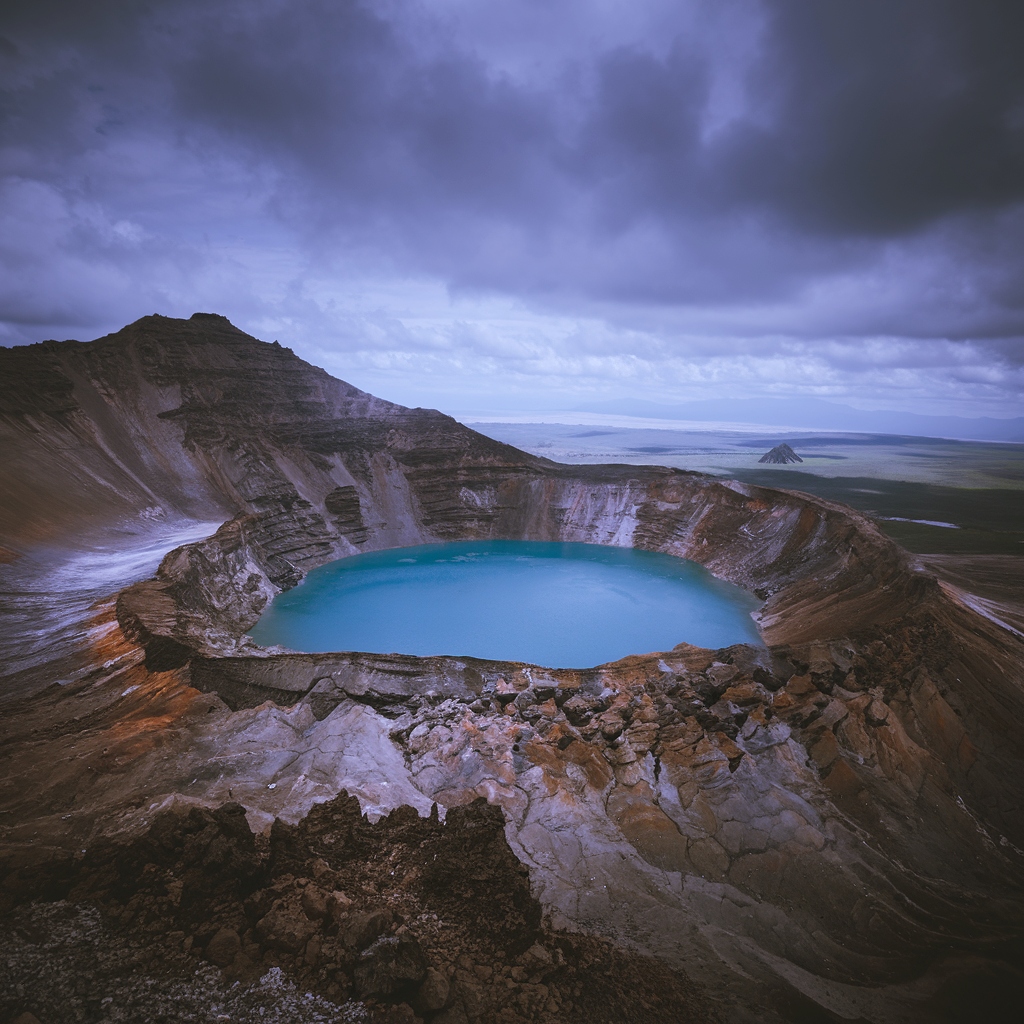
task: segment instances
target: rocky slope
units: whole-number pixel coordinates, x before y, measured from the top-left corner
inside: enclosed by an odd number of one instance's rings
[[[8,912],[31,923],[41,897],[108,911],[114,929],[144,926],[252,984],[274,967],[329,999],[351,996],[429,1020],[704,1020],[968,1020],[983,995],[995,1021],[1020,979],[1024,825],[1023,648],[1016,632],[916,567],[862,515],[812,498],[651,467],[554,465],[483,437],[436,412],[404,409],[372,398],[211,315],[183,322],[151,316],[104,340],[0,351],[5,545],[12,557],[147,520],[225,519],[215,536],[170,552],[155,576],[95,608],[72,665],[42,658],[7,681],[22,691],[73,678],[10,703],[3,721],[2,856]],[[481,536],[644,546],[693,559],[766,599],[759,623],[767,645],[714,652],[686,647],[577,672],[468,659],[299,654],[258,649],[244,635],[269,599],[313,566],[354,551]],[[482,798],[501,811],[504,829],[485,857],[502,876],[524,865],[531,895],[509,896],[529,920],[515,950],[485,938],[492,911],[472,884],[440,907],[413,853],[395,853],[397,828],[456,863],[461,809]],[[176,879],[194,878],[206,855],[184,842],[174,857],[150,854],[153,830],[187,829],[199,810],[238,804],[256,836],[248,872],[203,920],[167,903]],[[346,792],[368,817],[358,828],[360,857],[397,873],[351,874],[351,855],[307,840],[328,812]],[[410,974],[386,993],[360,989],[362,956],[392,958],[383,974]],[[382,931],[346,946],[351,917],[390,912]],[[111,866],[152,857],[134,889],[110,883]],[[337,894],[332,919],[300,908],[309,886]],[[427,974],[447,986],[441,1006],[423,1003]],[[544,969],[521,959],[526,940],[537,946]],[[283,949],[274,913],[293,930]],[[30,996],[5,1003],[19,1013]]]

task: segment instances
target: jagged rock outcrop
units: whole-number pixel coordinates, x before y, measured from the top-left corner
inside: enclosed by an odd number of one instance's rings
[[[72,851],[114,841],[134,843],[158,813],[239,802],[256,833],[303,827],[314,808],[351,793],[372,823],[406,806],[426,817],[482,798],[501,809],[510,847],[553,934],[587,933],[687,973],[722,1020],[966,1020],[983,992],[989,1006],[1014,990],[1024,908],[1024,646],[1010,631],[919,570],[861,514],[805,496],[652,467],[561,466],[491,441],[437,413],[406,410],[358,392],[276,347],[254,341],[220,318],[148,318],[92,346],[72,342],[0,353],[5,444],[15,455],[4,471],[18,505],[8,510],[1,543],[26,550],[39,537],[54,543],[80,528],[101,532],[110,516],[219,514],[227,521],[208,539],[171,551],[154,578],[126,589],[96,612],[76,680],[10,706],[3,722],[0,861],[23,896],[27,864],[66,863]],[[719,576],[759,592],[766,645],[712,652],[684,646],[583,671],[454,658],[323,655],[261,650],[244,633],[279,589],[293,585],[311,567],[350,552],[465,537],[562,539],[637,546],[698,560]],[[285,897],[276,917],[260,929],[222,916],[224,928],[262,956],[300,958],[315,936]],[[439,968],[389,944],[345,968],[353,985]],[[420,880],[381,874],[380,893],[420,892]],[[372,858],[388,831],[367,823],[363,839]],[[473,996],[457,1013],[486,1021],[489,1010]],[[19,683],[53,680],[54,667],[27,669]],[[226,960],[235,940],[223,934],[210,956]],[[661,1009],[636,1019],[684,1020]],[[519,1011],[523,1020],[544,1019],[540,1009]]]
[[[671,1020],[701,1024],[711,1018],[698,993],[684,976],[655,959],[619,950],[607,941],[553,932],[542,924],[540,906],[530,892],[528,873],[505,842],[502,812],[481,800],[451,810],[444,823],[404,807],[374,826],[366,821],[355,799],[344,796],[317,806],[296,827],[279,822],[257,843],[238,804],[160,814],[144,834],[127,842],[101,842],[78,858],[25,866],[7,881],[0,906],[16,927],[0,938],[9,981],[32,985],[31,969],[47,962],[30,938],[47,929],[46,914],[24,900],[41,892],[72,906],[88,904],[101,910],[92,939],[102,952],[66,940],[56,945],[64,961],[62,975],[33,1005],[39,1018],[56,1023],[77,1021],[84,1002],[75,974],[90,974],[116,1006],[106,1008],[105,1019],[135,1021],[207,1011],[211,1002],[234,1002],[232,1019],[263,1018],[258,1006],[280,1002],[258,981],[278,968],[319,998],[311,1015],[292,1005],[285,1020],[334,1019],[384,1022],[413,1019],[393,1011],[401,1003],[440,1020],[466,1020],[466,1006],[489,1019],[589,1022],[608,1014],[625,1023],[651,1019],[634,995],[636,972],[649,979],[648,1005]],[[95,970],[107,947],[124,955],[156,945],[159,955],[131,971],[116,962]],[[207,977],[197,984],[189,975],[204,961],[224,970],[226,984],[210,1000]],[[13,984],[0,983],[0,1011],[8,1021],[20,1008]],[[233,983],[255,990],[247,1001],[229,989]],[[380,1006],[369,1013],[355,1000],[371,998]]]
[[[803,461],[787,443],[780,443],[760,458],[758,463],[773,464],[781,464],[802,463]]]

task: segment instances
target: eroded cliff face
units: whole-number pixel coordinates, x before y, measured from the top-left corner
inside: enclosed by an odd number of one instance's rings
[[[5,859],[18,900],[33,892],[27,865],[111,840],[138,842],[161,810],[240,803],[257,834],[281,821],[299,827],[314,808],[348,792],[373,822],[405,806],[427,816],[485,799],[503,812],[507,845],[524,866],[550,934],[586,933],[685,973],[705,990],[703,1009],[727,1019],[967,1020],[980,992],[993,1004],[1012,988],[1021,959],[1024,758],[1021,638],[960,602],[854,511],[807,497],[651,467],[562,467],[489,440],[436,413],[384,404],[211,316],[182,322],[150,317],[101,342],[14,349],[3,413],[12,503],[4,542],[13,550],[132,515],[223,516],[227,521],[212,538],[171,551],[156,574],[97,610],[76,682],[13,705],[6,720]],[[759,621],[767,645],[710,652],[687,646],[576,672],[469,659],[263,651],[244,636],[270,598],[316,565],[354,551],[467,538],[515,538],[631,545],[690,558],[766,599]],[[564,1008],[486,1001],[462,968],[433,956],[450,989],[443,1006],[417,1010],[432,1019],[569,1019]],[[258,920],[233,924],[250,963],[280,954]],[[356,977],[321,946],[299,956],[311,978]],[[660,1008],[642,1020],[700,1019]],[[190,947],[204,950],[213,936],[199,928]],[[43,682],[58,670],[42,664],[28,674]]]

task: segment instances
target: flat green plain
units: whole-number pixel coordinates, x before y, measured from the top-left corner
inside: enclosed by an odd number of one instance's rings
[[[777,472],[767,467],[734,473],[735,478],[754,484],[798,490],[851,506],[874,516],[882,530],[909,550],[918,553],[968,554],[1024,554],[1024,490],[1005,488],[961,488],[909,481],[898,481],[868,477],[823,477],[810,472]]]

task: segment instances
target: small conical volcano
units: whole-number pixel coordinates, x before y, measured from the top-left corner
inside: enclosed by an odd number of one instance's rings
[[[759,463],[779,464],[798,463],[803,462],[802,458],[798,456],[788,444],[782,443],[773,448],[759,459]]]

